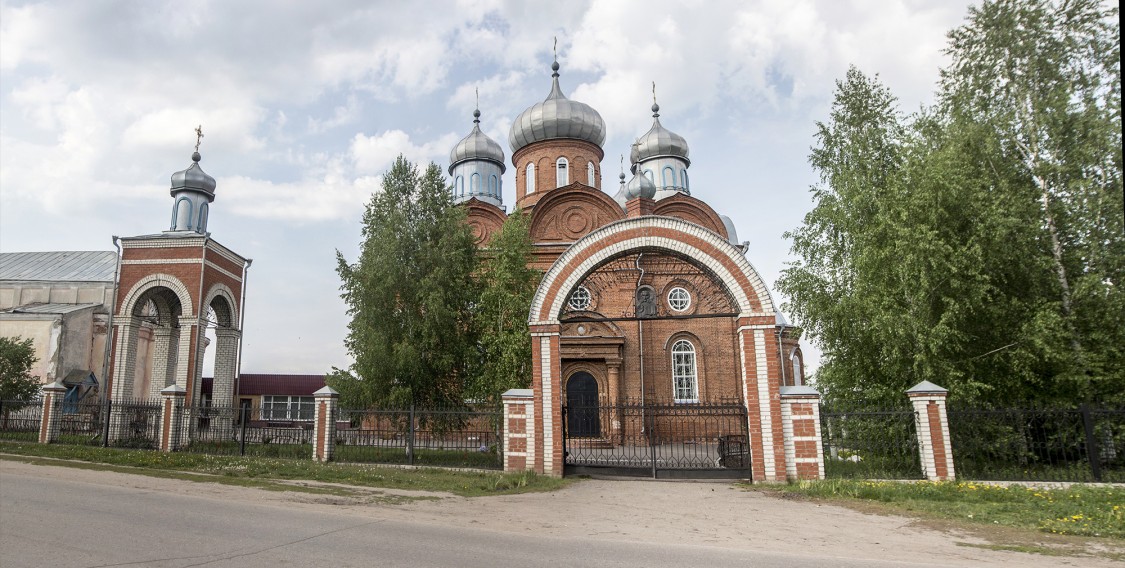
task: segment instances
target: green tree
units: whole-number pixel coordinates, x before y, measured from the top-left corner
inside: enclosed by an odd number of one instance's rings
[[[925,379],[950,388],[953,399],[1000,402],[1032,399],[1058,401],[1120,399],[1125,391],[1122,351],[1124,314],[1120,275],[1125,252],[1121,224],[1120,82],[1089,46],[1112,51],[1118,35],[1103,25],[1108,13],[1090,12],[1092,2],[1068,2],[1051,18],[1049,3],[1000,1],[971,10],[968,24],[950,33],[953,64],[944,73],[939,105],[909,117],[899,114],[893,94],[854,68],[839,85],[828,122],[820,125],[810,161],[821,181],[813,190],[815,206],[801,227],[789,233],[798,260],[785,270],[778,286],[791,300],[789,307],[826,353],[816,381],[831,399],[901,401],[903,389]],[[1063,70],[1080,85],[1062,97],[1049,88],[1024,88],[1025,99],[1002,99],[998,92],[1019,91],[1016,81],[1032,82],[1049,73],[1038,68],[1002,74],[1038,56],[1040,67]],[[1053,160],[1047,167],[1043,158],[1028,159],[1031,140]],[[1031,118],[1042,123],[1041,132],[1027,133]],[[1069,40],[1056,42],[1051,34],[1068,34]],[[1055,107],[1039,100],[1058,96]],[[1005,52],[1005,41],[1020,48]],[[1059,50],[1049,57],[1039,51]]]
[[[422,173],[400,155],[383,179],[382,190],[373,195],[364,212],[360,258],[352,265],[337,250],[338,272],[351,321],[345,344],[356,363],[346,371],[334,368],[327,382],[342,394],[342,403],[349,406],[402,406],[413,404],[423,408],[461,404],[464,399],[464,387],[477,346],[470,310],[480,294],[473,273],[477,265],[475,242],[462,209],[453,204],[439,167],[432,164]]]
[[[480,366],[473,380],[469,396],[497,405],[503,392],[513,388],[528,388],[531,382],[531,340],[528,332],[527,319],[533,297],[541,277],[538,271],[529,267],[532,247],[529,231],[530,218],[518,209],[507,218],[500,231],[493,237],[485,254],[479,274],[482,285],[482,292],[474,315],[480,340]]]
[[[36,360],[32,340],[18,337],[0,337],[0,400],[3,410],[2,420],[6,423],[8,419],[9,413],[23,407],[22,402],[31,400],[39,393],[42,386],[38,377],[32,375],[30,371]]]
[[[1120,38],[1117,8],[1097,0],[995,0],[970,9],[967,23],[949,33],[952,64],[943,73],[940,97],[943,110],[952,121],[980,125],[979,134],[993,138],[992,160],[1010,169],[1009,177],[1022,178],[1023,191],[1039,203],[1034,216],[1045,253],[1029,259],[1030,270],[1042,266],[1051,272],[1053,290],[1043,296],[1021,340],[1036,344],[1038,360],[1053,360],[1059,387],[1084,400],[1099,399],[1125,390],[1123,356],[1125,309],[1125,227],[1123,223]]]

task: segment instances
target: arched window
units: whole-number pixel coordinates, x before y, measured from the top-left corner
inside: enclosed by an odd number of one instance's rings
[[[197,232],[201,233],[205,232],[206,228],[207,219],[209,211],[209,204],[205,202],[200,205],[200,210],[196,227]]]
[[[531,194],[535,192],[535,168],[534,163],[528,163],[526,170],[526,178],[525,180],[526,194]]]
[[[470,177],[470,195],[475,196],[481,194],[482,184],[481,175],[478,173],[473,173]]]
[[[192,202],[186,197],[181,197],[176,202],[173,217],[173,223],[172,230],[178,230],[191,229],[192,209]]]
[[[568,160],[564,157],[559,157],[556,163],[556,187],[561,187],[566,185],[569,183],[568,168]]]
[[[676,186],[676,177],[674,169],[670,166],[664,166],[662,173],[662,187],[666,188],[670,188]]]
[[[459,175],[455,177],[454,197],[459,197],[464,195],[464,183],[463,176]]]
[[[491,174],[489,178],[489,185],[488,189],[489,191],[489,195],[494,196],[494,197],[499,195],[498,178],[495,174]]]
[[[681,170],[681,176],[682,186],[685,191],[689,191],[688,174],[685,168],[684,170]]]
[[[592,187],[596,187],[595,178],[595,167],[592,161],[588,162],[587,169],[587,177],[588,183],[586,184]]]
[[[682,339],[675,342],[672,348],[672,368],[674,395],[674,403],[698,403],[698,389],[695,348],[689,341]]]

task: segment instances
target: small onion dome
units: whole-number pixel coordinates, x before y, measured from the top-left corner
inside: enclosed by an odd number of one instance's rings
[[[569,138],[587,141],[601,147],[605,140],[605,124],[599,113],[586,104],[568,99],[562,92],[559,84],[558,73],[559,65],[557,61],[552,64],[553,74],[553,82],[551,92],[545,100],[526,109],[514,121],[510,131],[509,139],[510,147],[513,153],[534,142],[559,138]]]
[[[648,178],[643,172],[637,172],[625,187],[625,197],[628,201],[638,197],[643,197],[651,199],[655,196],[657,189],[653,181]]]
[[[653,103],[652,108],[654,121],[652,126],[648,132],[640,137],[634,145],[631,151],[630,162],[635,163],[654,158],[670,156],[682,159],[690,165],[688,144],[683,137],[664,128],[659,121],[659,105]]]
[[[502,174],[506,169],[504,162],[505,157],[500,145],[482,132],[479,126],[480,109],[474,111],[474,127],[468,135],[455,145],[450,154],[450,161],[449,172],[452,176],[454,167],[459,163],[471,160],[487,160],[498,164]]]
[[[626,188],[625,173],[623,172],[619,175],[620,183],[619,189],[613,197],[613,198],[624,210],[626,207],[627,200],[626,195]]]
[[[200,191],[208,194],[213,197],[216,186],[216,182],[214,178],[203,171],[199,164],[201,156],[198,152],[194,152],[192,156],[193,164],[186,169],[175,173],[171,177],[171,187],[170,192],[174,194],[179,191],[187,190]]]

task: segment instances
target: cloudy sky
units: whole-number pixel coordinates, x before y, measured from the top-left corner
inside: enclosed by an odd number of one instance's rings
[[[879,77],[898,95],[906,112],[928,103],[944,59],[945,32],[964,20],[965,0],[685,0],[528,2],[496,0],[434,2],[340,1],[71,1],[31,2],[0,0],[0,251],[113,250],[111,237],[156,233],[167,228],[171,212],[169,175],[190,165],[196,125],[203,125],[202,167],[219,182],[208,226],[216,240],[254,261],[248,277],[243,372],[317,373],[350,363],[342,344],[347,321],[334,268],[336,249],[352,260],[357,256],[362,209],[396,155],[447,167],[450,148],[471,129],[475,89],[479,89],[483,130],[506,149],[511,119],[549,93],[552,38],[558,36],[563,91],[598,110],[607,124],[603,186],[615,193],[619,157],[650,126],[651,82],[655,80],[663,124],[689,140],[693,194],[734,220],[740,240],[749,241],[749,259],[771,285],[791,258],[782,232],[797,227],[812,204],[808,189],[817,179],[806,163],[817,120],[825,120],[835,84],[852,64]],[[503,182],[505,204],[514,203],[512,167]]]

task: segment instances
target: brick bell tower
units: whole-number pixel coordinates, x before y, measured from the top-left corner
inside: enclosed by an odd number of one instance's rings
[[[216,180],[201,169],[199,147],[202,131],[196,128],[197,140],[190,167],[172,174],[170,192],[173,202],[169,228],[161,233],[114,239],[120,250],[113,332],[109,393],[114,402],[157,398],[161,390],[174,385],[186,391],[185,405],[201,404],[201,387],[204,356],[210,342],[205,335],[209,327],[215,331],[215,360],[212,402],[216,406],[231,406],[234,397],[241,340],[241,319],[245,274],[252,262],[216,241],[208,230],[209,207],[215,198]]]

